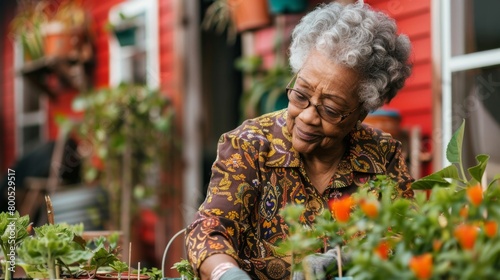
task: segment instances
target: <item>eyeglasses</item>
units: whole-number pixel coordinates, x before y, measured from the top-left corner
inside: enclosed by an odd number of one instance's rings
[[[311,105],[315,107],[320,117],[326,121],[332,124],[337,124],[341,122],[349,116],[354,112],[361,106],[362,102],[354,109],[346,114],[342,114],[332,107],[334,103],[330,101],[331,105],[329,104],[314,104],[308,99],[307,95],[294,88],[295,82],[297,78],[297,73],[289,83],[286,88],[289,102],[294,106],[300,109],[306,109]]]

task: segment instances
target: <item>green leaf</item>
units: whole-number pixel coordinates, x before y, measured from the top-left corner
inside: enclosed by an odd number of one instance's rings
[[[500,174],[497,174],[490,183],[489,182],[488,188],[489,190],[492,186],[493,188],[494,183],[495,183],[500,180]]]
[[[412,183],[412,188],[418,190],[424,190],[431,189],[435,186],[442,187],[449,187],[451,183],[444,179],[449,179],[460,180],[457,167],[455,165],[451,165],[443,169],[434,173],[424,177]]]
[[[476,156],[476,160],[480,163],[478,165],[471,167],[468,169],[469,173],[475,181],[474,183],[471,179],[470,185],[481,182],[487,164],[489,159],[489,156],[484,154],[479,154],[481,155]]]
[[[465,120],[464,120],[459,128],[453,135],[449,143],[448,144],[446,152],[446,156],[449,162],[454,163],[462,164],[462,150],[464,131],[465,124]]]

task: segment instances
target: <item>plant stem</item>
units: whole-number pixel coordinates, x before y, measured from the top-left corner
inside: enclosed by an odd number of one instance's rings
[[[11,276],[9,268],[9,263],[8,261],[9,259],[7,255],[8,249],[7,251],[8,247],[7,242],[6,243],[4,246],[0,246],[1,249],[3,253],[5,262],[4,270],[5,280],[10,280]]]
[[[463,164],[459,164],[460,168],[460,170],[463,182],[467,182],[469,180],[467,180],[463,166]]]
[[[10,280],[11,278],[11,273],[9,269],[8,270],[9,266],[9,263],[6,258],[5,261],[4,274],[5,280]]]
[[[68,265],[64,263],[61,261],[61,262],[63,266],[68,272],[68,273],[72,279],[73,277],[73,275]]]
[[[49,279],[53,280],[56,279],[55,272],[55,261],[50,258],[50,252],[49,254],[48,263],[47,261],[48,267]]]

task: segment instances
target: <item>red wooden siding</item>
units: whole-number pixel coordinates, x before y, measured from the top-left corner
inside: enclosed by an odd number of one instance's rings
[[[413,48],[412,52],[413,70],[412,76],[408,79],[405,86],[395,98],[388,107],[397,109],[401,112],[403,120],[402,125],[408,127],[418,126],[422,129],[422,133],[427,136],[431,135],[432,131],[432,92],[431,88],[432,78],[431,53],[431,35],[430,0],[421,0],[417,1],[407,0],[367,0],[366,3],[370,4],[373,8],[384,11],[396,20],[400,32],[409,36]]]
[[[6,168],[12,165],[15,159],[15,120],[14,85],[14,72],[13,68],[14,52],[12,42],[8,36],[8,27],[13,11],[4,10],[0,14],[4,15],[0,18],[0,36],[5,36],[0,39],[0,61],[2,62],[2,66],[0,70],[0,144],[1,148],[0,157],[0,165],[2,172],[5,172]],[[8,9],[13,8],[8,6],[2,6],[3,9]]]

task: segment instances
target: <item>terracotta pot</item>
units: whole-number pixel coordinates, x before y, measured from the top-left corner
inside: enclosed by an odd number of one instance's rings
[[[227,0],[230,7],[233,20],[235,23],[237,31],[240,32],[253,30],[267,26],[271,24],[271,17],[269,13],[267,0]]]
[[[77,49],[81,39],[78,31],[74,30],[70,30],[65,27],[62,23],[58,22],[51,22],[43,26],[44,42],[44,56],[50,57],[51,56],[65,56],[72,55]]]
[[[400,114],[396,111],[387,109],[380,109],[368,115],[363,122],[367,124],[380,129],[385,132],[390,133],[393,137],[398,138],[401,132],[401,118]]]

